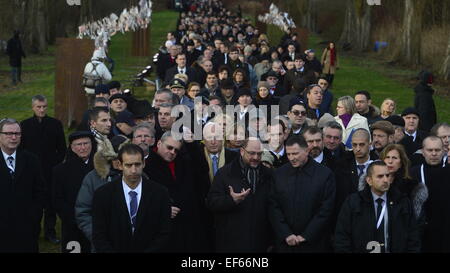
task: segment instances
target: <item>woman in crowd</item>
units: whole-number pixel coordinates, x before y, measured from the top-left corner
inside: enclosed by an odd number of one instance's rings
[[[336,110],[337,112],[337,116],[335,116],[335,120],[342,126],[343,130],[342,141],[347,148],[351,150],[351,137],[354,131],[359,128],[363,128],[370,132],[368,125],[368,122],[366,118],[357,113],[355,102],[353,98],[349,96],[339,97],[337,104]]]
[[[395,114],[396,108],[396,104],[394,100],[390,98],[386,98],[382,103],[380,108],[381,112],[381,118],[386,119],[390,116]]]
[[[324,51],[322,55],[321,62],[323,68],[322,73],[325,74],[328,79],[329,85],[331,88],[334,79],[334,75],[337,69],[339,69],[339,61],[337,55],[337,50],[336,50],[334,42],[330,42],[328,46]]]

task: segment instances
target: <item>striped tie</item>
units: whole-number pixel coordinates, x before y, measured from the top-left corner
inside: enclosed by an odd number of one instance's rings
[[[131,191],[128,193],[130,197],[130,215],[133,228],[133,233],[136,226],[137,206],[137,194],[135,191]]]
[[[7,159],[8,163],[8,167],[10,170],[10,174],[14,174],[14,158],[11,156],[10,155]]]

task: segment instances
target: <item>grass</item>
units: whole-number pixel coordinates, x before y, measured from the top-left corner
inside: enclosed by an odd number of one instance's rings
[[[31,97],[36,94],[44,94],[48,99],[48,114],[54,117],[55,54],[56,47],[51,46],[47,52],[41,55],[32,55],[23,60],[23,66],[22,79],[23,83],[14,88],[10,83],[10,68],[6,56],[0,56],[0,118],[7,117],[11,117],[20,121],[32,116],[31,105]],[[141,71],[143,67],[151,63],[153,54],[157,52],[159,47],[165,42],[167,32],[175,30],[178,17],[178,13],[173,11],[159,11],[152,14],[152,22],[149,29],[150,33],[150,57],[131,57],[131,49],[132,33],[118,34],[113,37],[110,49],[110,54],[116,63],[116,67],[114,71],[114,79],[122,82],[125,88],[129,87],[134,75]],[[60,246],[51,244],[45,240],[41,231],[40,244],[40,252],[45,253],[56,253],[60,252]],[[144,88],[137,88],[134,90],[136,96],[141,99],[152,99],[153,93]],[[58,218],[57,225],[57,237],[60,238],[60,221]],[[66,128],[66,136],[69,133]]]
[[[417,84],[417,80],[412,80],[417,75],[419,71],[390,66],[378,60],[370,54],[367,56],[354,56],[347,54],[339,54],[340,68],[336,73],[332,90],[335,98],[334,105],[335,107],[337,98],[347,95],[352,95],[359,90],[366,90],[370,92],[372,97],[372,103],[379,107],[384,99],[389,97],[393,99],[397,102],[397,111],[398,115],[406,107],[414,105],[414,92],[413,88]],[[450,97],[443,95],[435,95],[434,97],[438,118],[438,122],[450,122]],[[309,47],[316,51],[316,56],[319,60],[326,45],[319,44],[323,41],[317,35],[310,35],[309,42]],[[445,87],[437,86],[432,87],[439,93]]]

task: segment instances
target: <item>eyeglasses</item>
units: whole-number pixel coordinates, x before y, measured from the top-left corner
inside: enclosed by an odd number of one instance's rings
[[[178,151],[180,150],[170,145],[168,145],[164,143],[163,143],[166,148],[170,151],[174,151],[176,153],[180,152]]]
[[[305,116],[306,116],[307,112],[305,111],[301,111],[295,110],[291,112],[296,116],[300,116],[298,115]]]
[[[263,153],[264,152],[260,152],[248,151],[247,150],[243,148],[243,150],[249,154],[249,155],[253,157],[254,156],[256,155],[257,157],[261,157]]]
[[[21,132],[0,132],[0,134],[3,134],[9,137],[10,137],[14,136],[19,137],[21,136]]]

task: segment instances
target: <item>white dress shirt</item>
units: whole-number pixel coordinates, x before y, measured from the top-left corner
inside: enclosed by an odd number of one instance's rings
[[[6,154],[2,149],[2,152],[4,159],[6,163],[6,166],[10,169],[12,168],[13,171],[15,171],[16,163],[16,151],[12,154],[10,155]],[[13,163],[11,167],[8,160],[8,157],[11,157],[9,156],[13,157]]]
[[[316,162],[320,164],[321,163],[322,163],[324,157],[323,150],[320,155],[313,159],[316,161]]]
[[[142,194],[142,178],[138,185],[135,189],[132,189],[122,180],[123,191],[125,199],[129,214],[130,214],[130,203],[131,199],[129,193],[131,191],[133,191],[137,193],[137,197],[136,195],[137,201],[137,211],[138,211],[141,198]],[[131,221],[131,214],[130,216],[130,223]]]
[[[409,133],[405,131],[405,133],[404,131],[405,135],[414,137],[413,138],[413,142],[414,141],[416,140],[417,132],[416,130],[413,134],[409,134]]]
[[[387,253],[388,251],[388,237],[389,239],[388,230],[388,212],[387,205],[388,207],[387,200],[387,196],[386,192],[381,196],[379,196],[375,194],[371,191],[373,199],[375,211],[375,219],[377,215],[377,209],[378,203],[375,201],[379,198],[383,199],[383,205],[386,205],[386,208],[384,214],[384,229],[385,245],[385,249]],[[376,222],[378,222],[378,219],[376,219]]]

